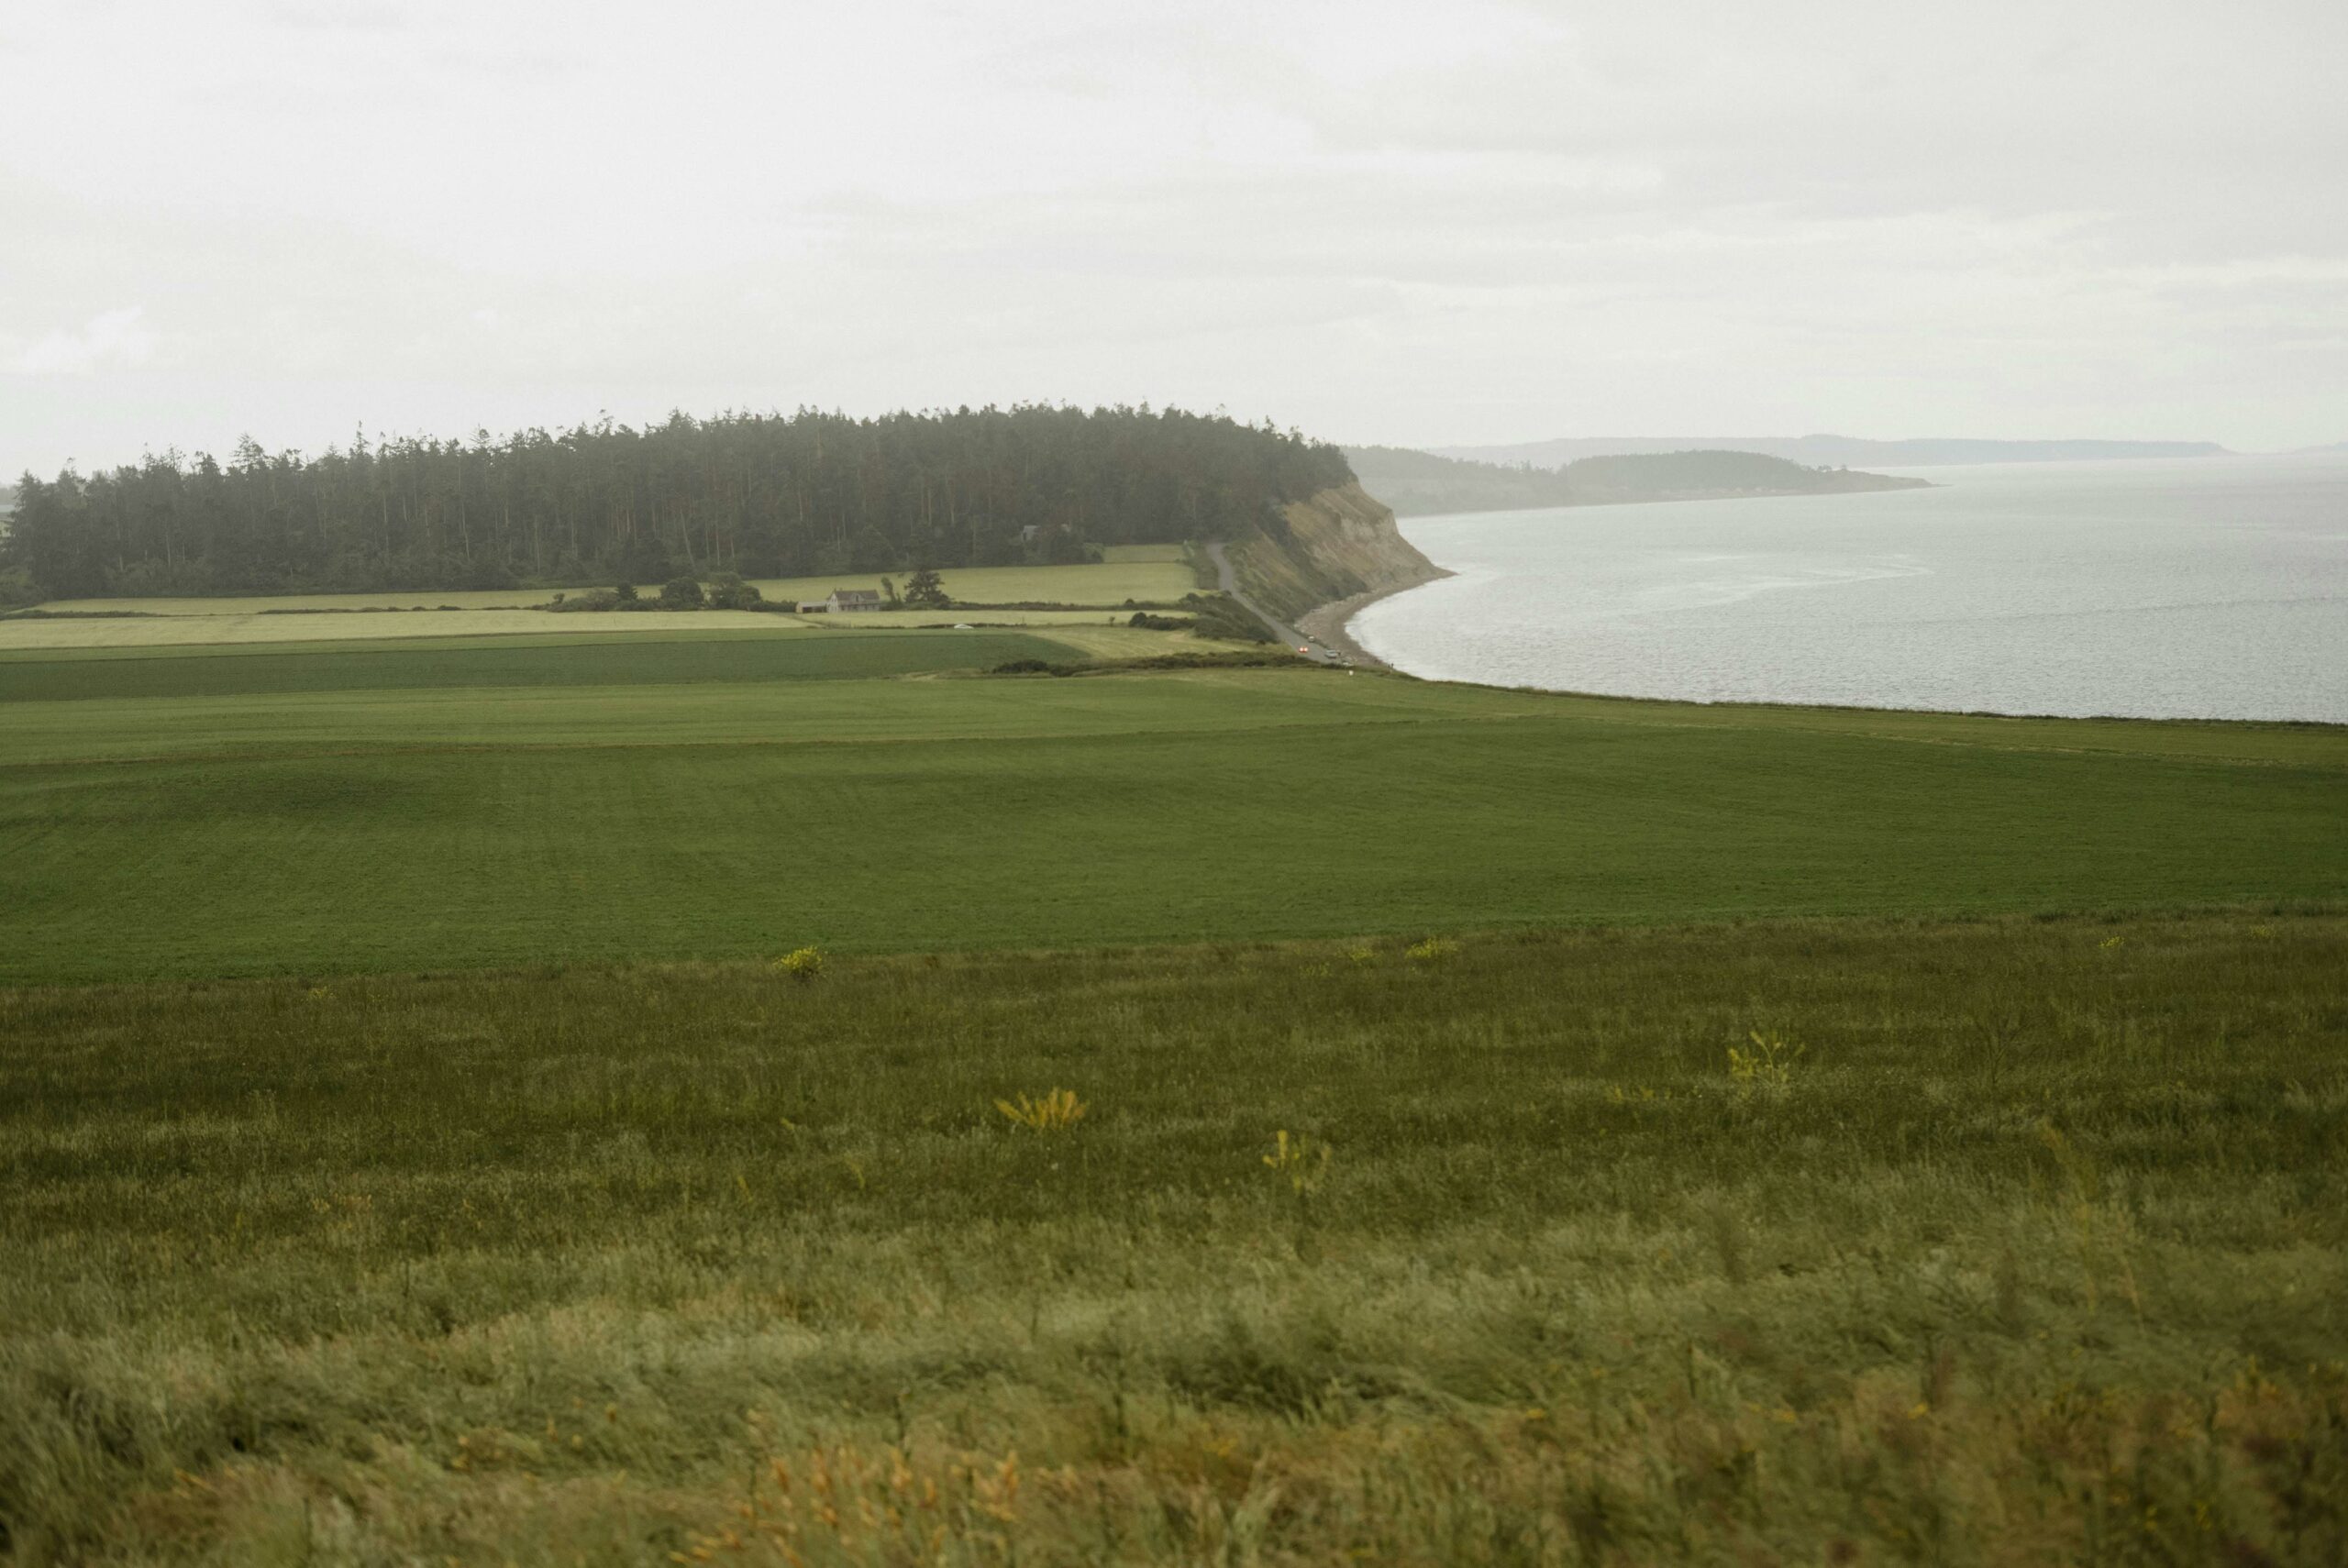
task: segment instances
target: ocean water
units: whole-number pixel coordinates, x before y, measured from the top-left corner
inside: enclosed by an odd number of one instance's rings
[[[1941,488],[1868,494],[1634,504],[1405,519],[1405,536],[1456,576],[1372,604],[1349,624],[1357,641],[1398,668],[1428,678],[1623,695],[2053,714],[2348,721],[2348,455],[1912,469]]]

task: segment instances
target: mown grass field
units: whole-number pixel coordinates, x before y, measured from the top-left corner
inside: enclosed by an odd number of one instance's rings
[[[1100,563],[1042,567],[955,568],[940,573],[945,591],[953,598],[978,602],[1043,602],[1113,608],[1128,600],[1174,602],[1198,587],[1181,546],[1113,547]],[[233,618],[267,613],[383,612],[429,613],[445,608],[472,612],[544,604],[559,591],[543,588],[195,597],[101,598],[50,602],[45,610],[80,613],[136,612],[143,615],[176,618]],[[884,574],[902,580],[905,573],[868,573],[754,580],[767,598],[778,602],[819,599],[836,589],[878,590]]]
[[[39,607],[49,612],[73,614],[136,614],[172,617],[235,617],[264,613],[386,612],[415,613],[442,609],[470,611],[533,606],[548,602],[559,590],[534,588],[479,590],[442,590],[235,595],[103,597],[48,601]]]
[[[1133,547],[1100,563],[1039,567],[950,568],[940,570],[942,589],[951,599],[972,603],[1046,602],[1075,606],[1119,606],[1128,601],[1174,603],[1199,586],[1179,547]],[[754,580],[767,598],[778,602],[820,599],[835,589],[880,590],[880,572],[794,579]],[[902,585],[904,573],[890,574]]]
[[[858,679],[979,668],[1021,659],[1067,660],[1077,656],[1063,645],[1017,632],[808,634],[796,630],[676,634],[647,640],[631,634],[456,638],[417,646],[387,644],[285,648],[233,646],[187,657],[175,650],[139,657],[47,658],[0,656],[0,703],[467,688],[613,687]]]
[[[137,616],[47,619],[0,619],[0,655],[87,650],[195,647],[266,643],[309,645],[339,641],[404,641],[489,635],[651,635],[655,639],[675,635],[677,615],[640,612],[584,612],[566,613],[559,620],[541,609],[482,609],[367,613],[287,612],[183,615],[142,613]],[[689,615],[693,631],[768,632],[806,628],[802,620],[756,612],[701,611]]]
[[[183,660],[0,661],[0,977],[13,982],[417,969],[593,960],[742,957],[810,941],[847,952],[1175,942],[1827,913],[1952,913],[2325,902],[2348,895],[2348,734],[2315,728],[2139,724],[1678,707],[1452,688],[1326,670],[1204,670],[1079,678],[913,680],[871,675],[989,664],[1036,641],[1021,634],[776,633],[765,638],[355,649]]]
[[[2337,915],[1939,922],[1852,920],[1468,938],[834,961],[809,982],[761,964],[0,990],[0,1551],[26,1562],[444,1563],[1794,1562],[2334,1564],[2348,1557],[2348,922]],[[993,1106],[1061,1088],[1086,1107],[1073,1126],[1032,1132]]]

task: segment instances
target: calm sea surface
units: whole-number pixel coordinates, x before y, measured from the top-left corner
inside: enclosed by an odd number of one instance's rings
[[[2348,457],[2325,456],[1909,469],[1945,488],[1876,494],[1623,505],[1406,519],[1402,530],[1428,557],[1459,575],[1370,605],[1350,624],[1356,639],[1397,668],[1423,677],[1624,695],[2045,713],[2348,721]]]

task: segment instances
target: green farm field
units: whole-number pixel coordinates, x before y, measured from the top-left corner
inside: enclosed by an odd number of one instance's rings
[[[102,657],[0,654],[0,702],[396,690],[449,688],[505,689],[563,686],[695,685],[869,678],[983,668],[1017,659],[1067,660],[1074,652],[1063,645],[1017,632],[866,632],[818,635],[791,630],[672,632],[665,635],[542,634],[440,639],[421,646],[394,641],[293,646],[232,646]]]
[[[1037,567],[947,568],[939,572],[944,591],[953,599],[972,603],[1046,602],[1075,606],[1120,606],[1127,601],[1171,603],[1198,590],[1198,580],[1176,547],[1128,547],[1101,563]],[[778,602],[818,599],[836,589],[878,590],[881,574],[868,573],[754,581],[768,599]],[[890,574],[902,585],[904,573]]]
[[[1040,567],[954,568],[940,573],[948,596],[979,603],[1038,602],[1078,606],[1114,607],[1127,601],[1174,602],[1199,586],[1180,546],[1135,546],[1111,547],[1101,563]],[[548,588],[193,597],[99,598],[53,601],[40,607],[54,613],[193,618],[301,613],[479,612],[544,605],[559,591]],[[883,574],[902,580],[904,574],[867,573],[753,580],[769,600],[781,602],[821,598],[836,589],[878,590]]]
[[[2348,735],[2319,728],[2093,723],[1633,703],[1468,689],[1318,669],[1221,669],[1055,678],[916,679],[1047,642],[1029,634],[781,632],[767,638],[437,648],[393,644],[294,654],[0,661],[0,978],[24,982],[750,956],[811,942],[846,952],[1085,945],[1830,914],[1950,914],[2329,903],[2348,895]]]
[[[579,612],[555,618],[543,610],[482,608],[362,613],[320,611],[222,613],[94,615],[89,618],[0,618],[0,656],[93,650],[203,647],[265,643],[306,645],[347,641],[383,642],[491,635],[612,634],[670,635],[678,630],[672,615],[638,612]],[[809,621],[756,612],[693,612],[690,621],[694,631],[775,632],[805,628]]]

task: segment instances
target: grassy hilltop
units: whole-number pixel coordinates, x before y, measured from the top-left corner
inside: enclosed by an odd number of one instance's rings
[[[517,611],[527,635],[444,636],[504,613],[325,613],[8,623],[0,703],[0,1562],[119,1563],[2201,1562],[2331,1564],[2348,1551],[2348,734],[2320,727],[2087,722],[1633,702],[1461,688],[1297,666],[984,673],[1235,647],[1091,620],[951,631],[633,614],[619,631]],[[339,641],[255,641],[286,620],[348,627]],[[149,627],[146,643],[71,647],[88,627]]]

